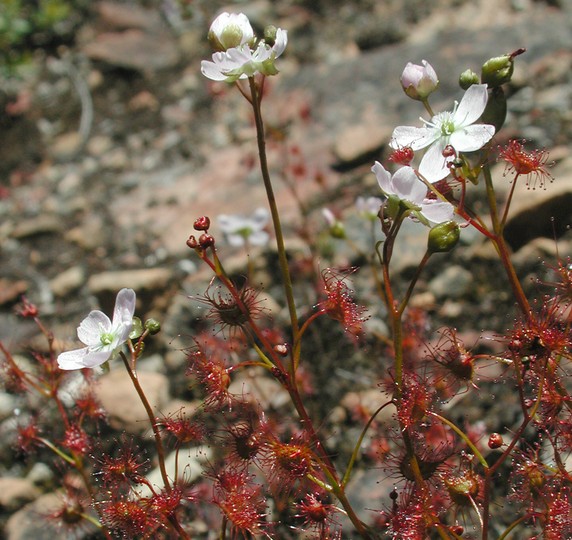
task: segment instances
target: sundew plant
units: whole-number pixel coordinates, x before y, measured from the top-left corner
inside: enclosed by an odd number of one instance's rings
[[[80,347],[61,351],[35,305],[24,298],[18,314],[35,321],[49,342],[46,351],[33,353],[25,368],[2,343],[4,385],[8,391],[27,395],[43,413],[18,426],[17,450],[31,458],[40,450],[53,452],[53,465],[60,473],[61,505],[49,514],[36,517],[59,523],[62,537],[214,539],[463,539],[500,540],[524,538],[552,540],[572,538],[571,472],[572,428],[571,380],[572,264],[567,257],[556,262],[551,283],[539,283],[539,298],[527,297],[504,235],[514,191],[552,182],[547,153],[514,139],[501,147],[494,141],[506,121],[506,91],[521,49],[486,60],[478,73],[469,69],[460,75],[460,99],[445,110],[434,110],[431,100],[439,86],[438,65],[406,63],[400,85],[422,117],[415,126],[395,126],[386,158],[372,161],[370,175],[377,190],[360,195],[355,208],[372,240],[366,253],[350,239],[342,219],[329,208],[322,208],[326,232],[305,226],[300,238],[310,254],[304,268],[295,265],[284,237],[281,211],[267,159],[264,114],[265,79],[279,76],[280,61],[288,46],[288,30],[269,26],[257,36],[245,14],[223,13],[213,21],[207,37],[215,52],[200,65],[202,74],[241,93],[254,121],[261,179],[268,200],[264,208],[253,206],[250,215],[197,216],[187,242],[189,251],[212,275],[204,294],[187,299],[204,307],[203,330],[188,337],[185,370],[180,375],[202,405],[167,416],[153,408],[139,380],[138,364],[162,326],[158,320],[137,318],[137,290],[120,289],[111,317],[96,309],[76,323]],[[430,315],[411,302],[430,260],[448,257],[468,230],[488,240],[503,269],[516,313],[510,328],[494,337],[495,353],[462,341],[456,327],[433,328]],[[347,419],[332,428],[314,404],[324,401],[329,389],[311,381],[313,363],[329,372],[332,359],[312,346],[316,335],[327,332],[349,351],[370,356],[378,371],[370,383],[375,397],[368,407],[358,402]],[[75,393],[71,402],[62,396],[71,376],[80,372],[89,389],[106,369],[126,369],[148,417],[148,443],[126,433],[107,446],[99,435],[109,432],[108,419],[90,391]],[[267,303],[250,257],[242,272],[226,272],[223,245],[258,254],[270,242],[280,287],[275,314]],[[486,372],[505,390],[495,397],[515,409],[516,421],[489,432],[482,422],[467,415],[465,408],[485,401]],[[402,241],[404,223],[426,236],[426,251],[403,287],[404,276],[394,276],[392,260]],[[328,267],[318,237],[324,234],[359,251],[359,267]],[[268,380],[289,399],[280,407],[261,402],[234,382],[246,374],[254,387]],[[349,494],[353,481],[381,472],[387,481],[379,494],[362,493],[366,503]],[[359,300],[351,285],[356,274],[368,275],[369,291]],[[199,474],[181,464],[192,453],[207,455]],[[386,333],[368,323],[371,312],[385,314]],[[313,298],[298,293],[302,279],[315,282]],[[497,160],[507,164],[503,176],[494,179],[490,168]],[[300,199],[301,222],[306,224],[309,210]],[[498,196],[498,183],[509,184],[507,197]],[[352,373],[350,352],[344,372]]]

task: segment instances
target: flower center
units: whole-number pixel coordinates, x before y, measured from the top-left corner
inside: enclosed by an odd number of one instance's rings
[[[100,337],[101,344],[105,346],[112,344],[114,339],[114,335],[111,333],[102,333]]]

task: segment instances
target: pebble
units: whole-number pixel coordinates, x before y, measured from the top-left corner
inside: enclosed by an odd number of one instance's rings
[[[116,369],[101,377],[95,389],[95,395],[108,414],[110,425],[115,429],[125,431],[131,434],[151,433],[148,416],[128,374],[125,369]],[[164,374],[144,371],[139,371],[138,379],[153,410],[157,415],[161,412],[170,400],[168,379]]]
[[[429,282],[428,286],[430,291],[436,298],[441,299],[445,298],[456,299],[462,298],[468,295],[471,291],[473,281],[473,277],[472,273],[463,267],[456,265],[449,266]]]
[[[53,279],[50,282],[50,288],[56,297],[63,297],[82,286],[85,281],[85,271],[83,267],[79,266],[75,266],[65,270]]]

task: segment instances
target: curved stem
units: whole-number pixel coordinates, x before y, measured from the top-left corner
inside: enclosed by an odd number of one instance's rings
[[[378,414],[387,406],[394,403],[392,401],[388,401],[379,407],[372,415],[363,429],[355,445],[349,462],[346,468],[346,471],[342,480],[341,485],[345,486],[349,480],[356,458],[364,438],[369,428]]]

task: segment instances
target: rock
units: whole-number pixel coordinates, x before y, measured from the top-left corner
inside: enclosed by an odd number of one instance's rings
[[[547,178],[542,186],[537,180],[535,189],[527,189],[524,183],[520,186],[516,186],[505,230],[505,237],[512,248],[516,251],[536,237],[557,238],[564,234],[572,225],[572,158],[567,158],[548,171],[555,179],[554,183],[546,182]],[[531,187],[535,184],[531,179]]]
[[[49,150],[51,154],[56,161],[68,161],[74,158],[81,149],[84,142],[82,135],[78,132],[66,132],[56,137],[56,138],[52,143]]]
[[[452,299],[459,299],[469,294],[471,290],[473,279],[472,273],[462,267],[457,265],[445,267],[445,270],[432,279],[429,284],[429,290],[436,298],[441,299],[445,298]]]
[[[19,280],[15,281],[7,279],[0,278],[0,305],[10,304],[18,300],[20,296],[26,292],[29,286],[28,282],[24,280]]]
[[[40,496],[41,492],[31,481],[21,478],[12,478],[6,477],[0,479],[0,507],[2,510],[12,512]]]
[[[58,232],[62,230],[62,224],[61,220],[58,216],[45,214],[42,214],[35,217],[30,217],[17,224],[15,228],[12,231],[11,236],[14,238],[21,239],[34,237],[38,235],[47,234]]]
[[[16,407],[18,402],[17,397],[12,394],[2,391],[0,391],[0,422],[12,416]]]
[[[278,381],[251,371],[247,373],[241,373],[236,379],[232,381],[228,389],[231,394],[237,395],[260,406],[263,410],[270,409],[277,409],[289,403],[290,398],[287,392]]]
[[[372,388],[354,392],[349,392],[340,400],[340,405],[346,409],[351,417],[357,415],[361,417],[365,416],[370,417],[382,405],[392,400],[392,397],[386,392],[379,388]],[[376,417],[377,421],[381,423],[391,420],[396,412],[394,406],[386,406]]]
[[[124,4],[108,1],[101,1],[96,3],[95,8],[100,18],[102,23],[115,29],[123,29],[136,28],[148,30],[161,25],[160,15],[158,10],[153,10],[145,9],[136,4]]]
[[[126,370],[118,368],[100,378],[94,393],[109,416],[110,425],[115,429],[124,430],[132,434],[151,433],[149,420],[143,405]],[[138,378],[153,411],[158,417],[169,400],[169,382],[166,376],[156,373],[142,371],[138,373]]]
[[[133,288],[136,292],[141,290],[154,291],[158,291],[165,288],[173,278],[173,272],[167,268],[152,268],[148,269],[143,269],[105,272],[91,276],[88,281],[88,288],[92,294],[97,295],[106,292],[117,293],[122,287]]]
[[[84,46],[83,51],[90,59],[100,61],[112,66],[130,69],[145,74],[150,74],[156,71],[172,68],[179,62],[179,53],[175,41],[168,34],[156,35],[151,35],[140,30],[135,29],[122,32],[100,34],[96,40]]]
[[[50,281],[50,288],[54,295],[58,297],[65,297],[66,295],[82,286],[85,281],[85,272],[82,266],[74,266],[64,271]]]
[[[349,127],[341,131],[337,136],[334,145],[334,152],[339,161],[336,165],[336,169],[352,168],[359,164],[372,161],[380,152],[383,146],[387,144],[391,136],[393,128],[372,114],[367,115],[368,121],[361,123],[355,123]]]
[[[203,446],[189,449],[185,451],[171,452],[166,458],[165,467],[170,480],[174,480],[177,471],[177,479],[183,482],[183,485],[189,485],[199,479],[210,462],[213,453],[210,447]],[[164,485],[161,474],[160,468],[156,467],[147,475],[147,479],[152,486],[156,488],[161,489]],[[147,497],[151,495],[151,491],[147,486],[141,485],[137,489],[142,496]]]

